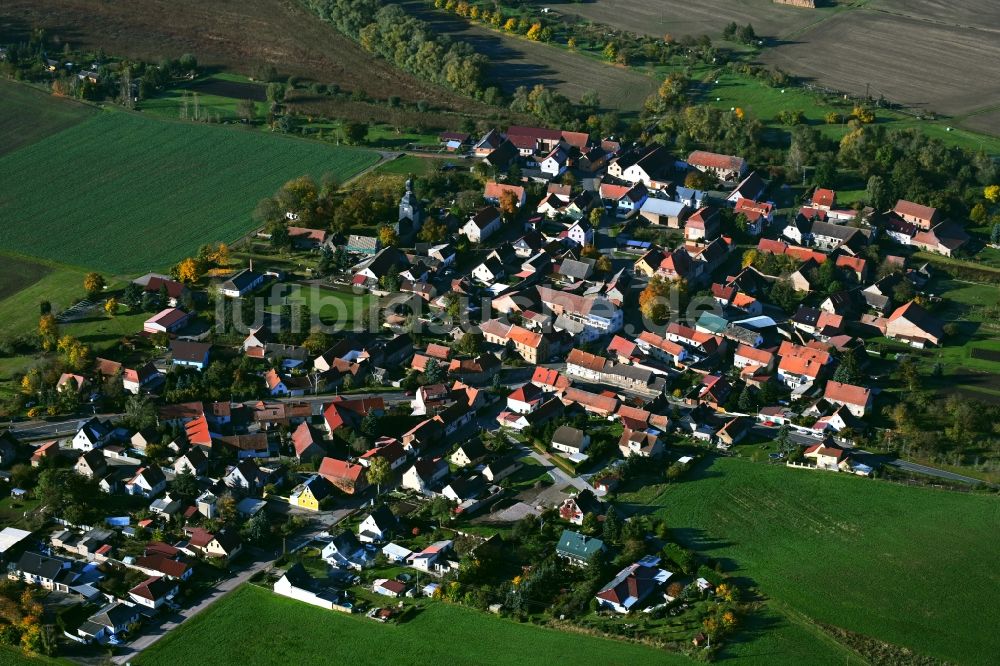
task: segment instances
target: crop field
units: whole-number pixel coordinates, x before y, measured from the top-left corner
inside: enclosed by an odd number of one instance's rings
[[[0,79],[0,156],[67,128],[88,118],[94,113],[94,109],[86,105],[69,100],[58,98],[31,87]]]
[[[833,2],[817,10],[804,9],[776,4],[771,0],[700,0],[694,3],[687,0],[595,0],[591,2],[532,0],[532,4],[551,7],[558,13],[573,15],[638,33],[662,36],[669,33],[675,37],[708,35],[715,40],[727,24],[734,21],[740,24],[752,23],[758,35],[773,35],[803,28],[837,10]]]
[[[762,593],[789,612],[912,649],[919,654],[962,664],[988,664],[1000,648],[1000,638],[992,629],[1000,619],[1000,576],[993,566],[997,531],[1000,527],[1000,500],[995,496],[965,494],[885,483],[841,474],[789,469],[727,457],[702,462],[688,479],[676,484],[648,487],[619,498],[634,511],[654,509],[669,521],[673,538],[721,562],[731,574],[757,586]],[[976,585],[968,585],[969,575],[975,576]]]
[[[964,115],[1000,105],[1000,78],[995,75],[993,64],[1000,60],[1000,42],[996,30],[1000,17],[1000,7],[990,0],[978,0],[964,4],[967,10],[974,7],[983,11],[968,14],[969,24],[955,17],[944,20],[927,16],[924,9],[935,14],[941,2],[905,2],[906,14],[885,11],[877,0],[865,8],[837,13],[778,47],[763,51],[761,60],[830,87],[857,94],[864,93],[867,84],[871,84],[871,95],[880,95],[910,107],[955,116],[959,125]],[[1000,134],[1000,114],[988,113],[973,123],[976,129]],[[903,6],[893,0],[887,6]]]
[[[686,658],[647,647],[555,631],[516,623],[446,603],[430,603],[412,619],[402,624],[381,625],[369,619],[316,608],[246,584],[144,651],[133,663],[143,666],[170,665],[187,662],[263,666],[302,663],[373,664],[425,664],[434,663],[514,665],[579,663],[648,664],[690,664]]]
[[[282,77],[294,75],[327,84],[335,84],[346,91],[362,89],[371,97],[383,100],[394,94],[411,103],[426,99],[433,107],[485,116],[491,112],[489,107],[420,80],[364,52],[357,44],[311,15],[294,0],[216,0],[208,3],[195,0],[144,0],[140,2],[95,2],[91,0],[5,0],[0,6],[0,42],[20,42],[36,27],[45,28],[49,37],[61,39],[77,47],[151,60],[191,53],[204,65],[249,76],[258,64],[273,64]]]
[[[490,77],[509,93],[521,85],[530,88],[538,84],[554,89],[575,101],[588,91],[597,91],[603,107],[626,111],[638,110],[644,101],[657,87],[656,81],[639,73],[548,45],[508,35],[435,9],[423,0],[408,0],[399,4],[408,12],[430,23],[436,32],[470,44],[476,51],[489,57],[491,62]]]
[[[317,177],[329,172],[342,182],[377,161],[377,154],[363,149],[340,147],[223,127],[156,121],[125,113],[106,113],[0,158],[0,218],[9,221],[0,231],[0,248],[118,274],[163,269],[195,251],[204,242],[236,240],[252,226],[250,214],[257,202],[291,178],[307,173]]]

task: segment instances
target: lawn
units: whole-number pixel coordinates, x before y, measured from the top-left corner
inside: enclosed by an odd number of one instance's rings
[[[33,260],[0,252],[0,310],[4,315],[0,322],[0,335],[18,334],[34,328],[40,314],[39,305],[42,300],[49,300],[53,307],[53,311],[58,312],[84,297],[83,282],[85,271],[48,262]]]
[[[377,161],[377,154],[363,149],[341,147],[224,127],[154,120],[122,112],[107,112],[0,158],[0,181],[6,185],[0,193],[0,218],[9,221],[0,231],[0,248],[113,273],[136,273],[165,268],[197,250],[205,242],[235,240],[252,228],[251,211],[261,198],[274,192],[283,182],[306,173],[317,177],[329,172],[342,182]]]
[[[347,328],[362,321],[363,314],[370,308],[374,297],[370,294],[357,294],[316,286],[307,287],[296,285],[277,285],[268,300],[269,309],[279,312],[281,305],[303,304],[307,305],[311,313],[318,316],[323,324],[330,327]]]
[[[790,469],[728,458],[708,459],[699,464],[692,476],[681,483],[653,488],[619,498],[633,511],[645,511],[647,505],[666,519],[676,540],[722,563],[732,575],[758,587],[785,616],[827,623],[913,649],[917,653],[958,663],[987,664],[1000,647],[1000,639],[992,629],[1000,619],[1000,577],[992,564],[1000,518],[1000,500],[996,497],[903,486],[842,475]]]
[[[442,166],[448,163],[463,166],[464,161],[459,158],[437,158],[412,155],[403,155],[381,165],[375,170],[380,173],[392,175],[406,175],[425,176],[434,173]]]
[[[652,664],[691,663],[685,658],[647,647],[566,633],[516,623],[457,606],[432,601],[412,619],[402,624],[380,625],[366,618],[327,611],[275,595],[263,588],[243,586],[155,644],[133,662],[142,666],[170,665],[187,662],[253,666],[300,663],[401,664],[453,663],[506,665],[575,663]]]
[[[92,107],[67,99],[57,98],[45,92],[32,87],[0,79],[0,156],[79,123],[90,117],[95,111]]]

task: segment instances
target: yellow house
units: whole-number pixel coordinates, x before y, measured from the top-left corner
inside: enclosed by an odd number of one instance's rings
[[[320,510],[320,503],[331,494],[332,489],[331,484],[322,477],[318,475],[313,475],[303,483],[296,487],[290,497],[290,503],[295,506],[306,509],[316,511]]]

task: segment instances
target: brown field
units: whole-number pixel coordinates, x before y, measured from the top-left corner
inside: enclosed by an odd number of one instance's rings
[[[328,84],[336,84],[345,90],[364,89],[372,98],[385,99],[393,94],[409,102],[424,100],[439,108],[485,116],[492,112],[489,107],[419,80],[362,51],[357,44],[305,11],[295,0],[149,0],[114,2],[95,0],[4,0],[0,5],[0,42],[22,39],[33,27],[44,27],[50,36],[69,43],[74,47],[101,48],[107,53],[155,60],[193,52],[203,64],[247,75],[259,63],[273,63],[281,75],[295,75]]]
[[[578,16],[599,23],[615,26],[629,31],[657,36],[668,33],[674,36],[707,34],[715,39],[726,25],[733,21],[741,24],[752,23],[757,34],[772,36],[799,30],[823,18],[833,11],[833,2],[826,3],[832,6],[811,10],[775,4],[770,0],[660,0],[593,0],[589,2],[573,2],[569,0],[530,0],[529,4],[551,7],[558,13]]]
[[[996,63],[1000,61],[1000,34],[996,27],[1000,18],[993,19],[993,28],[977,28],[922,19],[870,9],[860,9],[836,14],[787,43],[764,52],[760,60],[828,86],[854,93],[864,93],[866,84],[871,83],[871,93],[908,106],[959,117],[1000,103],[1000,77],[996,73]],[[1000,131],[997,113],[977,118],[979,128],[994,132]],[[965,5],[978,4],[985,10],[981,21],[989,21],[988,15],[998,10],[988,8],[995,0],[971,0]],[[916,16],[922,3],[908,2],[909,10]]]
[[[977,359],[981,359],[996,362],[1000,362],[1000,351],[981,348],[973,348],[971,351],[971,357]]]
[[[490,76],[508,93],[520,85],[531,87],[539,83],[556,90],[575,101],[589,90],[596,90],[604,107],[628,111],[637,110],[648,95],[656,89],[657,83],[652,78],[559,48],[505,35],[492,29],[472,24],[456,16],[435,10],[422,0],[410,0],[400,4],[410,13],[430,23],[437,32],[468,43],[491,60]]]
[[[15,294],[40,280],[53,271],[50,267],[37,262],[8,255],[2,255],[0,259],[2,266],[0,270],[0,301]]]

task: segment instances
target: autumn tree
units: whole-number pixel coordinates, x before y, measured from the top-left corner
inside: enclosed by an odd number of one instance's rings
[[[116,316],[118,308],[118,302],[116,298],[112,297],[112,298],[107,299],[104,305],[104,309],[107,315],[112,318]]]
[[[375,485],[377,494],[381,492],[380,487],[385,483],[391,479],[391,469],[388,461],[384,457],[376,456],[371,459],[366,474],[368,482]]]
[[[501,192],[499,199],[499,207],[504,216],[509,219],[514,217],[517,213],[519,202],[518,197],[513,190],[506,189]]]
[[[384,225],[379,228],[378,235],[380,242],[383,247],[396,246],[399,242],[398,234],[392,226],[388,225]]]
[[[200,279],[202,268],[197,260],[189,257],[183,260],[174,267],[174,274],[179,281],[185,284],[192,284],[196,282]]]
[[[77,371],[83,370],[89,366],[91,361],[90,354],[90,348],[71,335],[64,335],[58,340],[57,349],[62,355],[64,363],[72,370]]]
[[[421,241],[431,243],[441,243],[447,236],[447,228],[444,223],[434,220],[428,220],[423,225],[417,236]]]
[[[103,276],[96,272],[90,272],[85,275],[83,285],[88,297],[92,298],[101,292],[106,287],[106,282]]]
[[[596,270],[604,273],[608,273],[612,271],[613,267],[612,261],[608,255],[601,255],[597,260],[595,266]]]
[[[59,328],[55,316],[50,313],[42,315],[39,319],[38,330],[39,339],[43,350],[50,351],[56,346],[59,336]]]

